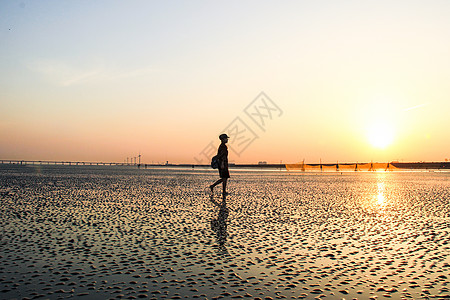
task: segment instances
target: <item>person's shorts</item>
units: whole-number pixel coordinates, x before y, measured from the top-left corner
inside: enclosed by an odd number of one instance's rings
[[[220,168],[218,169],[219,171],[220,178],[230,178],[229,172],[228,168]]]

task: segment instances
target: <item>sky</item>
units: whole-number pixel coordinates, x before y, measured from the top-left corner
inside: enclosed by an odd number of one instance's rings
[[[230,135],[229,160],[236,163],[267,163],[331,162],[443,161],[450,158],[450,17],[450,1],[197,1],[0,1],[0,159],[122,162],[141,153],[143,163],[208,163],[220,143],[218,135],[224,132]]]

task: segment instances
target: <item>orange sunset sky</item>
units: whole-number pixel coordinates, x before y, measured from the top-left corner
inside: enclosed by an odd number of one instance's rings
[[[143,162],[195,163],[196,159],[208,162],[201,154],[209,145],[218,146],[218,136],[238,117],[256,137],[246,148],[231,139],[230,146],[241,147],[240,151],[230,151],[230,161],[237,163],[319,161],[328,162],[403,161],[443,161],[450,158],[450,1],[85,1],[1,1],[0,9],[0,159],[96,161],[121,162],[141,152]],[[279,110],[264,115],[264,127],[258,126],[245,111],[262,91]]]

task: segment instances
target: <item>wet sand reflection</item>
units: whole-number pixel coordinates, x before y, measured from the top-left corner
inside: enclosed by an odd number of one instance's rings
[[[221,254],[228,254],[226,247],[227,235],[228,237],[227,226],[228,226],[227,221],[229,213],[229,209],[227,208],[226,197],[227,196],[223,196],[221,202],[218,202],[212,194],[210,197],[211,202],[217,207],[219,208],[218,212],[217,217],[211,220],[211,228],[215,233],[217,241]]]
[[[446,298],[449,294],[450,276],[450,174],[407,173],[295,174],[279,172],[242,172],[234,174],[229,186],[231,194],[225,199],[208,197],[203,188],[216,175],[210,172],[181,170],[137,170],[56,168],[52,171],[44,167],[38,173],[30,169],[0,170],[0,291],[2,298],[58,298],[69,297],[90,299],[123,298],[249,298],[372,298]]]

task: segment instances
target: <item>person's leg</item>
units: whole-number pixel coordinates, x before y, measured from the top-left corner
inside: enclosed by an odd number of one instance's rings
[[[227,178],[223,178],[222,184],[223,186],[223,193],[224,195],[228,194],[226,192],[227,181]]]
[[[219,184],[223,181],[222,177],[221,179],[217,180],[214,184],[210,186],[211,191],[213,191],[214,187]]]

